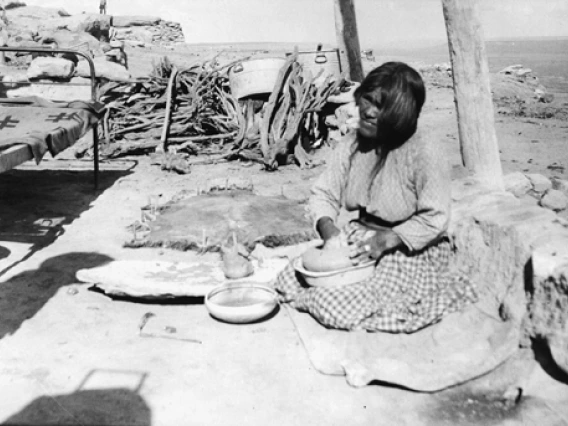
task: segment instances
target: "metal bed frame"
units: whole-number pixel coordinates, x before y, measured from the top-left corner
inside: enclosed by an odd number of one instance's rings
[[[50,48],[18,47],[0,47],[0,52],[21,52],[32,53],[57,54],[61,53],[66,54],[71,54],[80,56],[87,60],[90,71],[91,93],[91,100],[94,102],[98,101],[97,84],[96,80],[95,67],[93,60],[87,53],[70,49]],[[93,157],[94,165],[94,183],[95,189],[98,189],[99,179],[99,146],[98,123],[93,126]]]

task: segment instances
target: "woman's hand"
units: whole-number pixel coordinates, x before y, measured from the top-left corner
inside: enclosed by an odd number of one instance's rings
[[[352,245],[367,239],[373,235],[374,235],[373,231],[364,225],[356,221],[351,221],[347,227],[346,227],[345,231],[348,244]]]
[[[348,244],[346,236],[344,232],[340,232],[340,234],[334,236],[329,239],[324,241],[323,249],[325,250],[330,249],[337,249],[344,248],[348,246]]]
[[[371,231],[367,231],[366,238],[355,241],[350,244],[350,255],[355,265],[379,259],[384,254],[402,245],[403,243],[399,236],[392,230],[386,228],[383,230]]]

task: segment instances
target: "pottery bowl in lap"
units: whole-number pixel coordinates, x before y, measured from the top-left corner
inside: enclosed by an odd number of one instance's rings
[[[352,284],[360,282],[372,276],[375,268],[375,262],[373,261],[364,264],[354,265],[349,257],[349,251],[348,247],[336,249],[322,249],[318,247],[307,250],[302,256],[295,259],[293,264],[296,271],[302,275],[308,285],[322,287],[338,287]]]

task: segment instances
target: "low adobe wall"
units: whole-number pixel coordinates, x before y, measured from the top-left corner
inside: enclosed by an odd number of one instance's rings
[[[454,201],[450,231],[456,250],[453,267],[465,273],[477,284],[480,295],[479,308],[492,317],[511,322],[522,329],[522,337],[519,346],[529,347],[531,338],[542,338],[548,342],[553,356],[559,367],[568,372],[568,290],[568,222],[550,210],[541,207],[529,199],[519,199],[509,192],[488,192],[470,180],[461,180],[454,183],[453,192]]]

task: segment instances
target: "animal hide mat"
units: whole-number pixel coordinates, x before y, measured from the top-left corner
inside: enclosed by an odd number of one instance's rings
[[[167,203],[159,208],[159,213],[154,221],[146,222],[150,232],[141,239],[135,239],[126,243],[126,247],[164,247],[181,250],[194,250],[217,251],[235,232],[240,243],[251,251],[258,242],[267,247],[288,246],[311,240],[317,237],[311,222],[306,216],[305,204],[282,197],[272,197],[256,195],[252,191],[238,189],[236,190],[216,191],[180,199]]]
[[[434,392],[469,381],[492,371],[517,352],[520,340],[521,328],[518,323],[501,321],[498,317],[492,318],[473,305],[460,312],[450,314],[438,323],[412,334],[369,333],[362,331],[345,331],[325,328],[308,314],[286,307],[314,368],[321,373],[329,375],[345,375],[348,383],[355,387],[362,387],[376,381],[392,384],[417,391]]]

